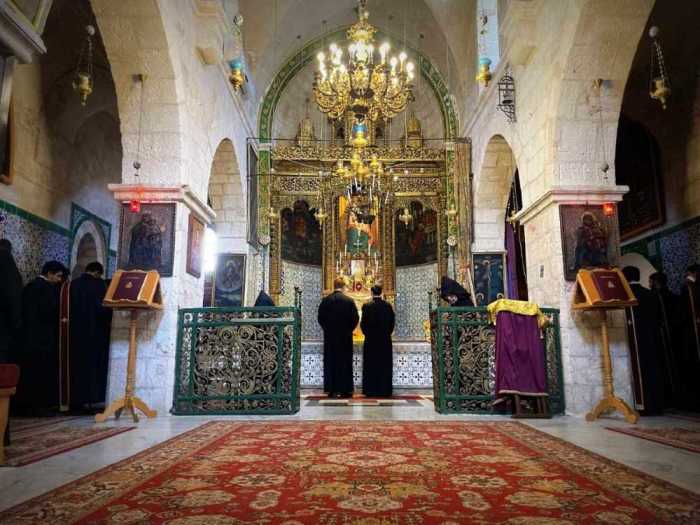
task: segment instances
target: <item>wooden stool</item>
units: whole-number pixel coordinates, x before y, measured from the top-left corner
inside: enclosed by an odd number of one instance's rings
[[[12,364],[2,364],[0,367],[0,465],[4,464],[5,457],[4,454],[4,436],[8,422],[10,397],[16,393],[16,388],[19,378],[19,366]]]
[[[539,418],[548,419],[552,417],[549,411],[548,396],[529,396],[521,394],[513,394],[514,398],[514,413],[512,414],[512,418]],[[535,401],[536,407],[534,411],[530,413],[524,412],[522,411],[521,398],[532,399]]]

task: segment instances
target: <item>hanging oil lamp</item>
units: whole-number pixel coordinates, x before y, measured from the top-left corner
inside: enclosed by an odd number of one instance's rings
[[[73,90],[79,94],[82,106],[85,106],[88,98],[93,91],[93,49],[92,38],[95,33],[95,27],[89,24],[86,28],[86,37],[80,53],[72,85]]]

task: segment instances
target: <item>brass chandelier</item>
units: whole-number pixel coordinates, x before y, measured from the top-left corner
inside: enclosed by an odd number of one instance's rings
[[[313,85],[313,90],[319,110],[333,119],[341,118],[348,111],[352,112],[360,123],[366,119],[376,122],[379,118],[389,120],[405,109],[412,96],[412,85],[415,67],[403,50],[398,56],[387,57],[391,46],[385,41],[378,49],[378,61],[375,57],[374,36],[377,29],[367,21],[369,14],[365,8],[366,0],[358,0],[358,21],[347,30],[347,37],[350,42],[347,48],[348,62],[344,62],[343,49],[334,43],[330,44],[328,53],[318,52],[318,68]]]

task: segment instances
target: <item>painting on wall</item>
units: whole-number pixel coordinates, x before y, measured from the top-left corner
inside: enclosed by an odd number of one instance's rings
[[[218,255],[216,270],[214,276],[212,306],[219,307],[239,307],[243,305],[245,289],[245,284],[246,256],[243,254],[237,254],[223,253]]]
[[[618,229],[615,216],[609,217],[604,214],[602,206],[588,205],[561,205],[560,210],[560,216],[563,258],[565,279],[573,282],[579,269],[616,266],[619,264],[619,248]]]
[[[438,235],[438,226],[437,213],[433,210],[425,209],[420,202],[412,201],[408,210],[412,220],[406,222],[402,221],[400,217],[405,214],[405,209],[397,210],[395,217],[395,240],[396,266],[401,267],[432,263],[437,260]]]
[[[640,124],[622,116],[619,124],[615,163],[617,184],[629,186],[629,190],[618,205],[618,216],[621,240],[630,238],[663,224],[665,220],[665,213],[662,186],[662,178],[659,146],[653,135]]]
[[[122,204],[118,267],[127,270],[133,269],[158,271],[161,277],[168,277],[173,275],[176,203],[143,203],[139,212],[131,212],[128,204]]]
[[[205,227],[203,223],[191,214],[189,217],[187,254],[186,265],[186,272],[198,278],[201,277],[202,265],[202,247]]]
[[[474,299],[476,306],[485,306],[492,302],[505,297],[505,253],[474,253],[472,257],[473,261],[473,273],[475,293],[476,295]]]
[[[322,241],[321,226],[314,216],[315,210],[310,208],[309,204],[303,200],[298,200],[293,204],[293,209],[287,208],[283,209],[281,213],[282,247],[281,253],[284,260],[297,263],[316,266],[321,266]]]

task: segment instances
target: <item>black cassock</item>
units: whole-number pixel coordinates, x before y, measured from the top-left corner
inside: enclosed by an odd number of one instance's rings
[[[361,328],[365,336],[363,352],[363,395],[370,397],[392,397],[392,378],[393,364],[392,341],[391,335],[395,324],[395,316],[392,306],[382,299],[376,298],[362,306]]]
[[[318,321],[324,332],[324,392],[330,393],[349,394],[353,392],[353,348],[352,333],[360,319],[354,301],[339,291],[335,291],[322,300],[318,312]]]
[[[681,295],[679,313],[680,330],[679,337],[680,341],[679,350],[679,365],[681,369],[682,396],[681,408],[693,411],[700,411],[700,283],[685,281],[681,290]]]
[[[639,304],[627,309],[628,336],[630,345],[635,406],[639,410],[646,415],[657,414],[663,412],[664,404],[664,361],[657,330],[658,324],[658,313],[657,300],[653,293],[638,283],[631,283],[630,286]]]
[[[59,360],[58,343],[60,286],[47,281],[41,277],[38,277],[25,286],[22,295],[22,331],[23,335],[22,350],[17,360],[21,369],[20,379],[15,398],[13,402],[18,414],[38,414],[57,408],[59,403]]]
[[[70,325],[69,352],[69,381],[70,387],[69,400],[72,408],[81,408],[85,405],[101,403],[105,402],[112,314],[112,310],[101,305],[107,290],[105,280],[84,274],[70,283],[70,298],[69,321]]]

